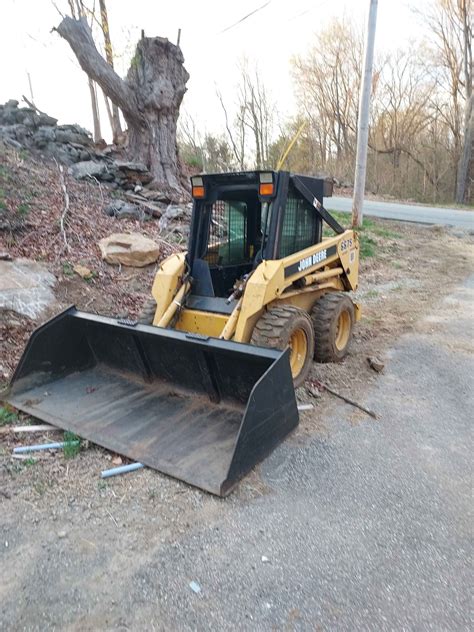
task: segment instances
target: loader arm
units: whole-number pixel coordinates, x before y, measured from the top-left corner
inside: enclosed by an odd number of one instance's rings
[[[157,306],[153,322],[154,326],[158,324],[173,301],[183,282],[186,265],[186,253],[176,253],[161,262],[152,287],[152,295],[156,302]]]

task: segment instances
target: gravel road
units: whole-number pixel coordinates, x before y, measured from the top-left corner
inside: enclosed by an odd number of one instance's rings
[[[397,342],[386,358],[386,369],[368,389],[363,403],[379,413],[377,422],[336,399],[321,434],[287,439],[261,467],[253,495],[239,491],[222,501],[182,486],[175,498],[176,518],[165,528],[160,510],[145,516],[138,498],[128,504],[126,518],[119,499],[105,523],[97,520],[98,510],[83,510],[69,497],[66,508],[70,523],[52,522],[32,506],[20,529],[8,522],[0,540],[0,630],[186,630],[406,630],[470,630],[469,616],[472,579],[471,422],[473,403],[473,320],[474,276]],[[164,479],[160,494],[176,486],[170,479]],[[58,491],[58,507],[67,502]]]
[[[149,562],[146,585],[157,603],[167,603],[167,614],[180,629],[343,630],[469,630],[470,589],[472,585],[470,412],[473,408],[473,279],[443,302],[441,309],[420,323],[419,332],[405,336],[391,354],[386,371],[364,402],[381,416],[376,422],[358,415],[349,424],[353,411],[345,405],[335,405],[333,417],[326,422],[328,437],[297,446],[287,442],[263,465],[263,476],[271,491],[249,506],[225,507],[221,519],[184,539],[174,551]],[[202,587],[202,594],[179,596],[179,578],[194,578]],[[130,601],[146,595],[139,585]]]
[[[474,229],[474,212],[470,211],[447,208],[432,207],[421,205],[413,205],[401,203],[390,203],[372,200],[364,200],[364,214],[368,216],[375,216],[381,218],[420,223],[450,226],[467,229]],[[325,205],[329,210],[345,212],[351,212],[352,208],[352,199],[343,197],[326,198]]]

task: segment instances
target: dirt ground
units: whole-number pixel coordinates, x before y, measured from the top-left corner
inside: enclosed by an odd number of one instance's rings
[[[372,355],[383,359],[385,350],[403,333],[410,331],[417,319],[473,269],[473,235],[436,226],[428,227],[371,219],[369,228],[363,233],[375,250],[375,256],[364,257],[361,263],[359,288],[354,297],[362,306],[362,318],[355,328],[353,344],[349,355],[342,364],[313,365],[311,377],[354,399],[363,395],[367,385],[377,379],[377,373],[368,366],[367,358]],[[100,279],[87,282],[76,275],[70,276],[56,271],[59,277],[55,292],[58,302],[45,316],[72,303],[80,309],[111,316],[135,316],[148,292],[155,272],[155,265],[144,269],[111,269],[105,287]],[[65,462],[60,454],[43,456],[34,467],[11,462],[9,455],[10,447],[19,439],[5,432],[1,437],[2,463],[2,490],[9,496],[25,493],[24,483],[38,479],[44,482],[44,493],[56,487],[58,481],[64,473],[78,466],[83,477],[89,470],[91,475],[95,464],[105,464],[109,456],[97,447],[85,450],[73,461]],[[31,332],[38,323],[16,315],[2,313],[1,329],[3,361],[11,373]],[[297,393],[300,401],[311,402],[316,406],[313,414],[305,412],[295,438],[323,429],[324,407],[330,404],[332,395],[324,394],[316,398],[305,388],[300,388]],[[97,265],[97,258],[84,259],[85,265]],[[134,478],[158,475],[143,473]],[[35,488],[25,487],[36,497]],[[109,285],[115,285],[115,291],[109,291]],[[75,474],[73,486],[78,482]],[[22,490],[16,489],[18,483]]]
[[[75,591],[81,592],[91,582],[101,586],[97,598],[108,598],[114,609],[114,629],[126,629],[127,612],[118,594],[107,588],[107,576],[123,574],[122,590],[127,591],[127,581],[145,558],[151,541],[154,547],[176,547],[181,536],[212,524],[225,502],[231,512],[233,507],[251,504],[256,497],[269,493],[260,476],[260,466],[248,475],[229,498],[223,501],[148,469],[106,481],[100,480],[100,471],[109,467],[116,456],[96,446],[84,444],[78,455],[68,459],[59,451],[21,460],[11,458],[12,448],[27,440],[9,431],[9,425],[26,419],[13,416],[0,420],[0,510],[0,567],[8,568],[0,583],[0,603],[17,599],[16,621],[6,621],[0,612],[0,629],[35,629],[28,611],[46,609],[56,598],[48,590],[48,583],[58,570],[47,564],[48,552],[60,550],[66,560],[70,550],[72,561],[67,572],[72,602],[64,605],[65,611],[62,621],[49,623],[70,630],[108,629],[110,621],[87,616],[73,603]],[[350,398],[363,402],[366,389],[380,377],[368,364],[367,357],[376,356],[387,363],[386,353],[400,335],[411,330],[416,321],[474,269],[473,235],[436,226],[428,227],[372,219],[363,234],[370,255],[361,259],[360,286],[354,298],[361,304],[363,317],[356,327],[351,352],[342,364],[314,365],[310,376]],[[81,263],[99,271],[98,277],[88,282],[68,271],[58,260],[52,266],[58,280],[55,290],[58,302],[54,309],[74,303],[78,308],[112,316],[135,316],[149,290],[155,269],[109,269],[92,249],[81,257]],[[313,404],[315,409],[301,413],[299,427],[287,441],[302,445],[316,435],[331,433],[324,420],[333,403],[333,395],[316,393],[309,382],[296,393],[299,401]],[[2,363],[5,367],[7,380],[22,353],[23,345],[37,323],[4,312],[1,324]],[[35,442],[61,440],[61,431],[35,435]],[[350,423],[357,424],[366,419],[365,414],[354,408]],[[37,588],[36,595],[30,592],[34,584]]]

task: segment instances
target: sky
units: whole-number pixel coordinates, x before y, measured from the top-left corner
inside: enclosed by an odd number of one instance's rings
[[[231,109],[236,99],[236,88],[241,60],[246,57],[250,66],[256,65],[282,116],[288,117],[295,113],[289,62],[293,55],[304,53],[317,43],[318,32],[334,17],[343,16],[364,28],[370,0],[198,0],[107,0],[112,42],[115,49],[117,71],[124,76],[141,30],[148,36],[163,36],[176,43],[177,33],[181,28],[181,46],[190,78],[182,109],[193,117],[201,133],[221,131],[224,125],[223,115],[216,94],[216,85]],[[64,123],[78,123],[89,129],[93,128],[87,80],[68,45],[53,29],[62,20],[59,11],[67,13],[67,0],[2,0],[0,27],[0,104],[12,98],[21,101],[22,95],[30,97],[29,74],[36,106]],[[421,10],[430,0],[379,0],[376,42],[376,48],[395,48],[419,37],[420,23],[411,10],[415,7]],[[231,26],[249,13],[266,4],[263,8],[236,26]],[[106,114],[103,110],[101,116],[105,128]],[[94,0],[85,3],[92,6]]]

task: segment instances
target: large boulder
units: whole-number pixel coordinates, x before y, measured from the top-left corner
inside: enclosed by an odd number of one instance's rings
[[[160,254],[160,246],[154,241],[139,233],[133,233],[129,234],[121,233],[114,233],[108,237],[101,239],[98,243],[103,259],[110,264],[121,265],[135,267],[143,267],[156,262]]]
[[[15,261],[0,261],[0,311],[5,310],[14,312],[34,319],[41,315],[46,308],[56,300],[52,289],[56,281],[55,276],[49,272],[43,264],[26,259],[19,259]]]

